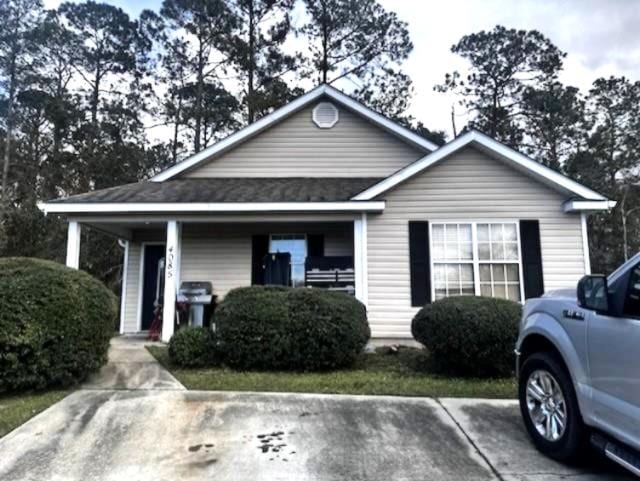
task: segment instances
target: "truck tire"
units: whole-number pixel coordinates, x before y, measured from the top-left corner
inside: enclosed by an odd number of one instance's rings
[[[525,426],[537,449],[546,455],[561,462],[576,462],[586,443],[586,427],[583,422],[572,381],[561,360],[553,353],[541,352],[530,355],[524,362],[519,375],[519,403]]]

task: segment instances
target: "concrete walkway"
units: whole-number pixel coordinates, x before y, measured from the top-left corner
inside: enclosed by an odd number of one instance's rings
[[[8,481],[119,480],[296,480],[334,480],[541,481],[565,479],[583,481],[632,479],[625,473],[606,463],[576,470],[551,461],[535,452],[524,433],[515,401],[405,398],[395,397],[206,392],[188,391],[143,352],[143,343],[115,341],[110,364],[83,389],[71,395],[0,440],[0,479]]]
[[[93,376],[83,385],[81,389],[120,390],[185,390],[184,386],[159,364],[153,356],[146,350],[145,345],[150,344],[142,338],[112,338],[109,354],[109,361],[97,374]]]

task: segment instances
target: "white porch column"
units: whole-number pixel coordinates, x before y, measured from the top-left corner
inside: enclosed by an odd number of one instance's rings
[[[181,227],[179,222],[173,220],[167,222],[166,248],[165,263],[163,315],[162,342],[168,342],[174,331],[175,309],[176,295],[180,280],[181,234]]]
[[[67,266],[75,269],[79,268],[81,227],[77,221],[69,221],[68,226],[67,251],[66,262]]]
[[[366,306],[368,302],[368,282],[367,267],[368,263],[367,256],[367,213],[362,213],[360,219],[354,219],[354,260],[355,282],[355,292],[356,298]]]

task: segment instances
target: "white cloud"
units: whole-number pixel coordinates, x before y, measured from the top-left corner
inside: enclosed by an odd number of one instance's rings
[[[434,92],[432,87],[442,81],[446,72],[465,69],[466,64],[449,50],[465,34],[495,27],[498,23],[507,27],[539,30],[568,54],[561,80],[587,91],[593,81],[600,76],[623,75],[635,80],[640,79],[640,37],[637,32],[640,21],[640,4],[635,0],[495,0],[448,0],[444,2],[433,2],[409,0],[379,0],[386,8],[396,11],[401,18],[408,22],[415,48],[405,67],[414,81],[417,92],[410,112],[432,128],[446,129],[451,134],[450,109],[456,99],[451,95]]]

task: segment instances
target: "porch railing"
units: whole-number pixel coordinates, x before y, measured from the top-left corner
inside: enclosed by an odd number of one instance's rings
[[[349,256],[324,256],[322,257],[307,257],[305,264],[305,286],[310,287],[314,287],[346,292],[355,295],[355,274],[353,257]]]

